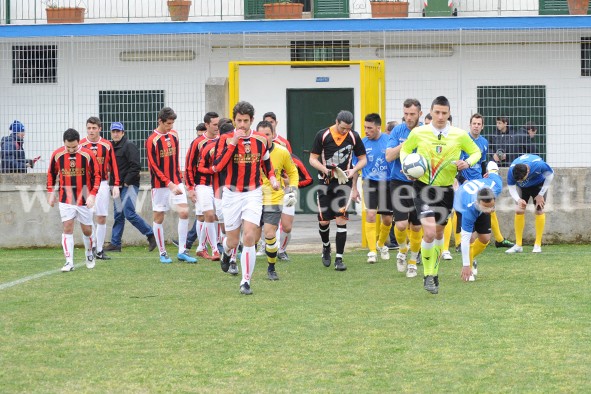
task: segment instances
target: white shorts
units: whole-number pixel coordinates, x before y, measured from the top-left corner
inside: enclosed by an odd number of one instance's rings
[[[262,211],[262,189],[258,188],[255,190],[244,192],[234,192],[224,187],[222,198],[222,207],[225,227],[226,231],[231,231],[240,227],[242,220],[245,220],[260,226]]]
[[[182,189],[182,194],[178,195],[174,195],[168,188],[153,188],[151,191],[152,206],[152,210],[156,212],[165,212],[169,210],[172,205],[187,204],[187,196],[184,185],[182,183],[177,186]]]
[[[202,211],[200,212],[213,211],[214,209],[214,195],[212,186],[200,185],[196,185],[197,202],[196,207]]]
[[[218,217],[218,222],[223,223],[224,221],[224,219],[222,207],[222,199],[214,198],[214,202],[216,213],[217,219]]]
[[[295,205],[291,206],[292,207],[287,207],[284,205],[282,210],[282,214],[285,214],[291,216],[295,216]]]
[[[93,224],[93,215],[92,210],[85,206],[79,206],[60,202],[59,205],[60,216],[63,223],[64,222],[73,219],[77,219],[79,223],[89,226]]]
[[[96,196],[95,204],[92,210],[96,216],[108,216],[109,204],[111,195],[109,186],[108,181],[102,180],[100,184],[98,192]]]

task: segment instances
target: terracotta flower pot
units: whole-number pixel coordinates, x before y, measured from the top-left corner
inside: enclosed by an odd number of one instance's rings
[[[372,13],[372,18],[383,18],[404,17],[408,17],[409,2],[378,2],[370,1]]]
[[[265,18],[268,19],[302,19],[303,4],[299,3],[272,3],[270,4],[264,4]]]
[[[57,8],[46,8],[47,20],[47,24],[70,23],[83,23],[84,21],[85,8],[77,7],[59,7]]]
[[[188,21],[190,9],[192,2],[184,0],[168,0],[167,3],[169,10],[170,16],[172,21]]]
[[[589,0],[568,0],[568,2],[569,14],[574,15],[587,15],[588,11],[589,4]]]

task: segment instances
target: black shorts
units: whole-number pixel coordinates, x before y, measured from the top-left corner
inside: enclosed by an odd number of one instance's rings
[[[428,217],[434,217],[437,224],[441,225],[445,225],[453,207],[454,192],[452,186],[437,186],[427,185],[419,181],[415,181],[413,185],[415,193],[415,197],[414,202],[417,213],[420,219]]]
[[[481,214],[475,222],[474,227],[474,231],[478,234],[491,234],[491,214]],[[461,222],[462,216],[460,212],[456,211],[457,223],[458,230],[461,226]],[[455,231],[458,233],[461,231]]]
[[[351,186],[350,182],[341,186],[335,179],[327,185],[323,184],[319,185],[317,192],[318,221],[329,221],[338,217],[348,218],[347,207],[350,203],[349,199],[351,195]]]
[[[280,221],[283,207],[282,205],[263,205],[263,211],[261,217],[261,228],[265,224],[270,224],[278,227]]]
[[[390,180],[391,199],[395,222],[405,221],[409,221],[414,225],[419,225],[421,224],[416,211],[414,203],[414,190],[412,182],[405,182],[398,180]]]
[[[367,179],[363,181],[363,195],[366,208],[372,210],[377,210],[378,213],[382,215],[392,215],[392,202],[391,198],[390,185],[389,181],[378,181]]]
[[[522,199],[526,201],[526,203],[529,202],[530,198],[535,205],[535,198],[539,193],[542,187],[543,187],[543,183],[538,185],[522,188],[521,189],[518,185],[516,188],[518,193]],[[547,195],[547,193],[546,192],[543,196],[545,200]]]

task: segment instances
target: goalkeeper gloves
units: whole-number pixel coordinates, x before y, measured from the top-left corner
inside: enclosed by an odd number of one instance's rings
[[[337,179],[339,184],[346,184],[349,180],[348,176],[346,174],[341,168],[337,166],[337,167],[334,168],[334,177],[335,175]]]
[[[290,207],[294,206],[297,202],[297,198],[295,192],[291,191],[291,192],[285,194],[283,200],[283,205],[286,207]]]

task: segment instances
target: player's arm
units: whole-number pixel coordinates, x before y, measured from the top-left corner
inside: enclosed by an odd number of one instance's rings
[[[194,139],[190,146],[186,156],[185,163],[185,183],[187,186],[188,190],[194,189],[195,184],[195,171],[198,165],[197,160],[198,162],[198,145]]]
[[[51,157],[48,168],[47,177],[47,190],[48,194],[47,199],[49,206],[53,207],[55,203],[55,197],[54,188],[56,180],[58,176],[58,172],[57,163],[55,159],[55,151]]]
[[[392,162],[400,157],[400,152],[403,145],[399,143],[399,139],[396,132],[393,130],[389,137],[388,143],[386,151],[386,162]]]
[[[213,147],[214,146],[210,146],[205,148],[200,151],[200,159],[198,160],[197,171],[203,174],[215,174],[211,165],[212,160],[210,158],[214,156]]]
[[[473,164],[478,163],[482,155],[480,149],[469,136],[468,133],[461,138],[461,150],[465,152],[469,156],[465,159],[456,161],[456,165],[459,170],[463,170],[471,167]]]
[[[357,160],[356,164],[354,165],[352,169],[345,171],[347,177],[351,179],[353,175],[365,167],[367,163],[366,149],[361,139],[357,133],[355,133],[356,138],[352,153]]]
[[[299,174],[298,169],[291,157],[291,155],[287,154],[289,155],[284,155],[284,163],[283,168],[284,168],[289,180],[289,186],[293,189],[299,187]]]
[[[152,139],[147,139],[147,152],[148,162],[149,168],[153,174],[165,184],[168,185],[172,182],[164,173],[159,167],[156,160],[157,152],[156,153],[157,148]]]
[[[120,180],[118,166],[116,161],[116,157],[114,148],[112,144],[110,144],[109,155],[109,164],[110,170],[113,175],[114,179],[114,186],[119,186],[120,184]]]
[[[273,165],[271,161],[270,152],[265,149],[264,153],[261,158],[261,162],[263,171],[267,177],[271,185],[274,190],[279,190],[280,186],[275,176],[275,171]],[[261,145],[265,147],[267,145]]]
[[[462,216],[461,239],[462,267],[461,276],[464,281],[468,281],[472,274],[472,270],[470,267],[470,247],[471,241],[472,231],[465,230],[464,215]]]
[[[554,178],[554,173],[552,169],[547,165],[546,164],[547,169],[544,173],[543,171],[544,182],[541,189],[539,193],[539,195],[544,195],[548,190]]]
[[[326,176],[329,176],[331,172],[329,169],[320,162],[320,155],[312,152],[310,154],[309,160],[309,164],[318,171]]]
[[[399,153],[399,157],[401,162],[402,163],[406,157],[407,156],[415,150],[418,146],[418,138],[416,133],[412,131],[411,131],[408,137],[401,146]]]
[[[236,148],[237,142],[237,138],[227,138],[228,134],[223,134],[219,139],[216,146],[215,153],[216,151],[213,167],[213,172],[219,172],[225,168],[228,164]]]
[[[298,172],[298,176],[299,180],[298,184],[298,188],[303,188],[309,186],[313,181],[313,179],[311,175],[304,164],[297,156],[293,155],[292,154],[292,159],[296,166],[297,166]]]

